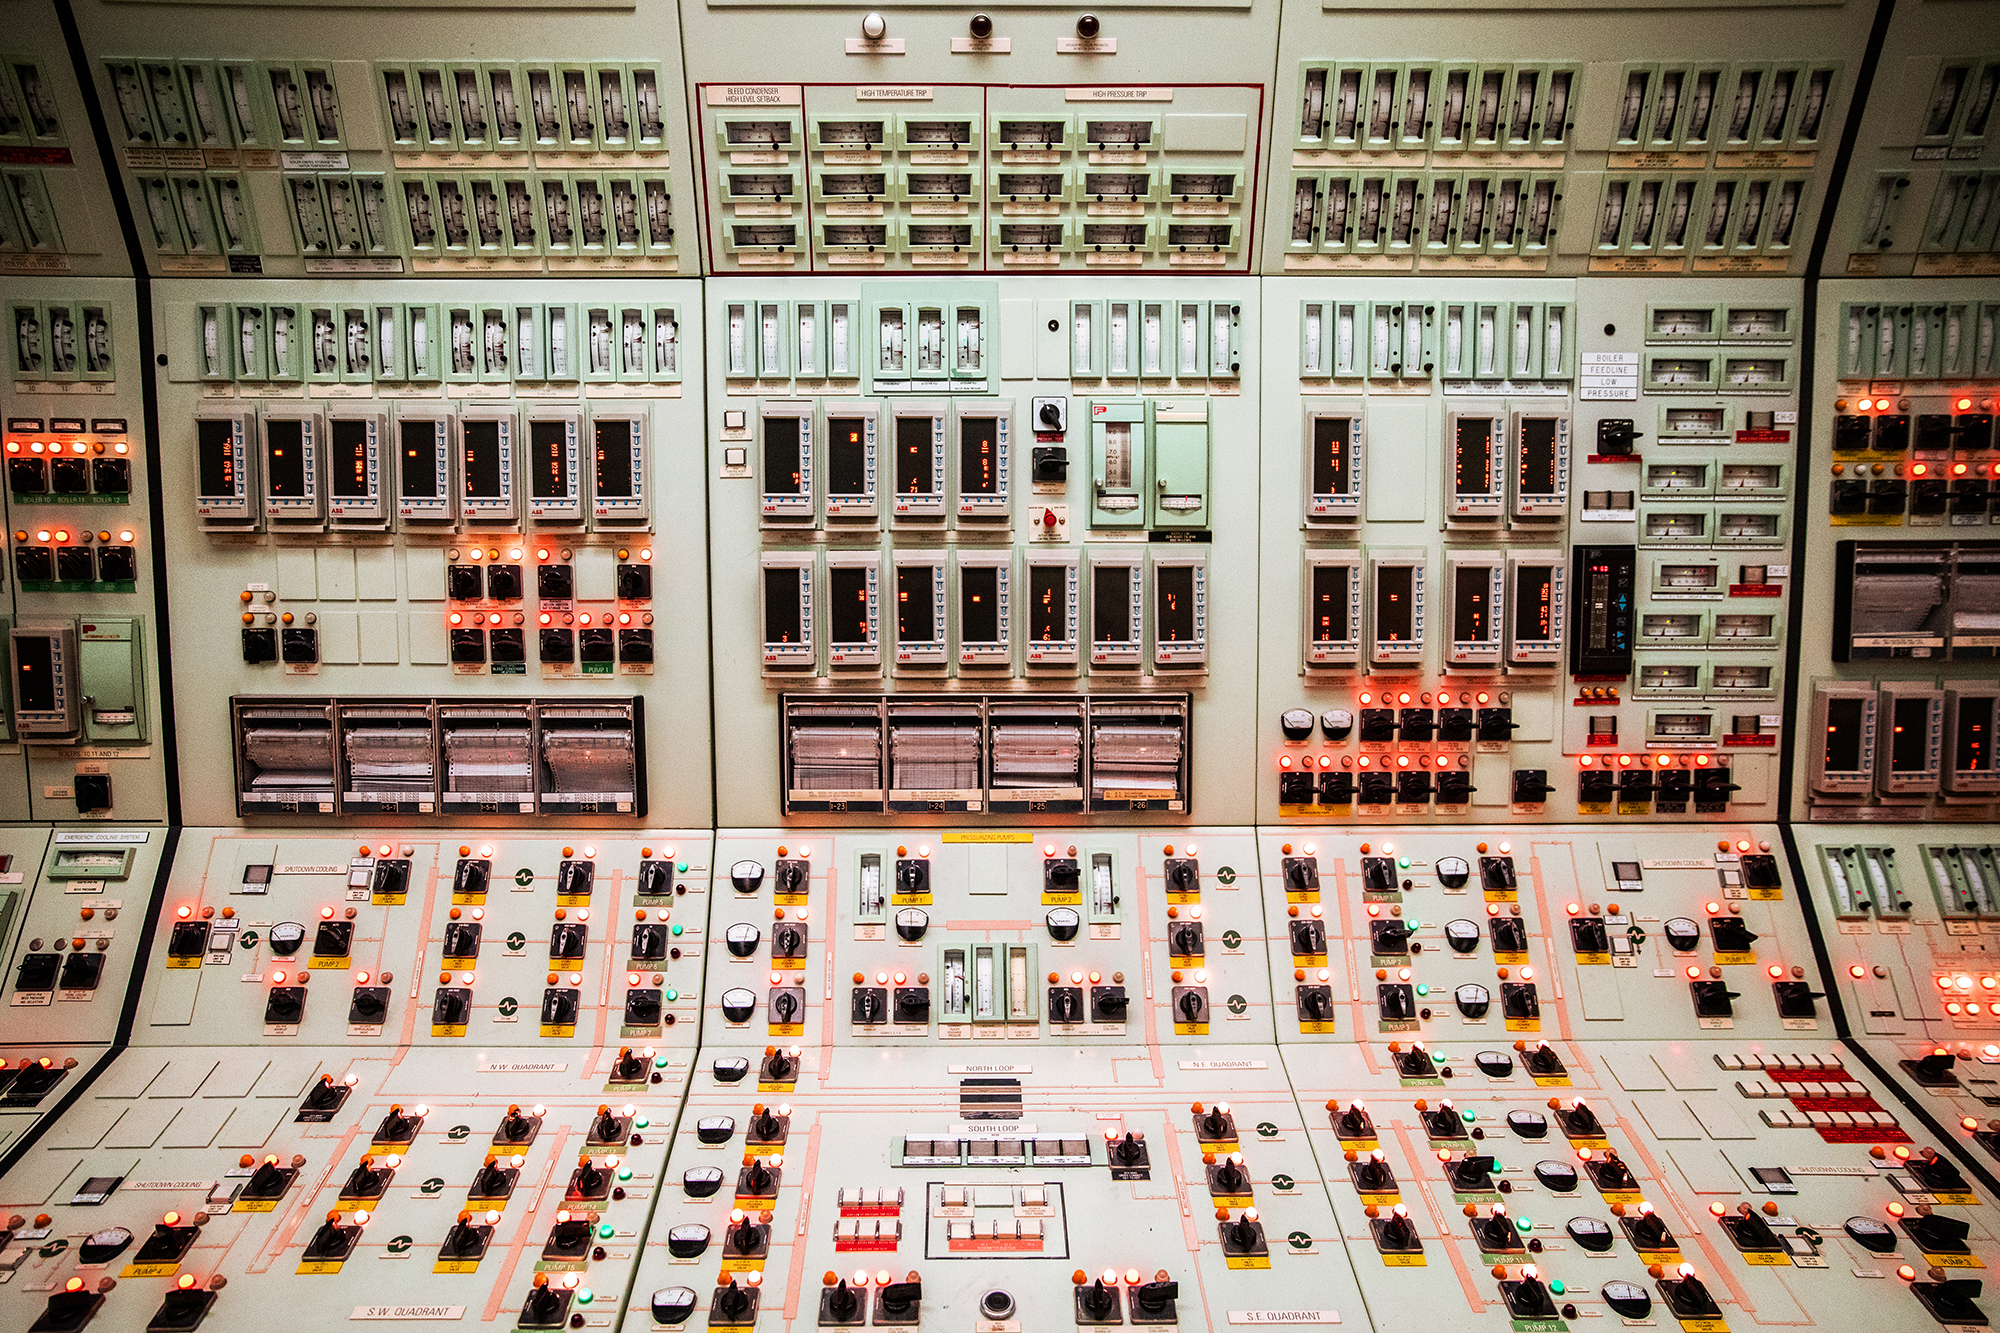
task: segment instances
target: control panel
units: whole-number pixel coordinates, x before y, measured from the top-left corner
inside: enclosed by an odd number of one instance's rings
[[[2000,569],[2000,168],[1991,165],[2000,32],[1992,6],[1773,2],[1758,11],[1463,6],[1419,15],[1328,0],[1039,9],[556,0],[513,9],[28,3],[0,42],[0,454],[0,1333],[248,1333],[280,1320],[614,1333],[1468,1326],[1485,1333],[1986,1328],[2000,1244]]]
[[[6,537],[6,683],[0,686],[0,734],[12,755],[0,758],[0,795],[17,818],[165,821],[170,783],[164,745],[171,721],[163,688],[156,520],[151,501],[159,481],[146,427],[143,359],[135,296],[129,284],[111,279],[16,278],[0,300],[9,333],[9,374],[0,383],[0,453],[4,453]]]
[[[457,284],[186,282],[167,285],[155,308],[170,433],[167,558],[206,575],[176,585],[175,621],[188,653],[224,634],[230,650],[185,683],[181,707],[209,720],[184,738],[184,756],[235,778],[200,790],[199,819],[397,815],[434,824],[442,818],[640,822],[648,810],[707,807],[706,612],[701,489],[679,459],[700,434],[699,291],[693,283],[645,282],[619,288],[517,281],[476,293]]]
[[[245,13],[232,16],[225,56],[202,28],[171,14],[133,15],[112,4],[85,4],[76,17],[142,254],[153,273],[300,276],[411,274],[652,276],[695,273],[691,156],[678,41],[648,41],[638,50],[620,20],[585,8],[551,27],[531,12],[482,15],[477,46],[439,26],[441,13]],[[665,31],[677,21],[671,7],[657,16]]]
[[[1774,812],[1783,708],[1800,353],[1795,286],[1764,284],[1755,304],[1737,304],[1725,284],[1683,286],[1684,304],[1663,303],[1643,280],[1266,280],[1260,599],[1260,819],[1479,820],[1501,810],[1524,820],[1767,817]]]
[[[745,668],[718,678],[717,703],[758,738],[717,770],[723,818],[832,820],[893,812],[924,822],[969,815],[1060,819],[1072,814],[1201,817],[1250,811],[1240,782],[1251,699],[1213,686],[1248,669],[1254,645],[1255,515],[1245,438],[1256,429],[1258,322],[1253,281],[1180,278],[1119,287],[1020,277],[981,283],[717,281],[709,286],[711,529],[718,604],[755,609],[716,649]]]

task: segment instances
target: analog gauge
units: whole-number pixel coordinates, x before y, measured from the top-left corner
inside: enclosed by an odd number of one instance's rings
[[[1624,1318],[1630,1320],[1643,1319],[1650,1313],[1652,1305],[1651,1297],[1644,1287],[1627,1281],[1615,1280],[1605,1284],[1600,1291],[1609,1307]]]
[[[1856,1216],[1848,1218],[1844,1225],[1844,1230],[1857,1244],[1874,1253],[1886,1253],[1895,1250],[1897,1243],[1896,1235],[1886,1224],[1869,1217]]]
[[[1455,857],[1443,857],[1435,862],[1434,868],[1441,884],[1446,888],[1455,889],[1463,888],[1469,882],[1470,866],[1466,859]]]
[[[755,954],[761,942],[761,931],[752,923],[735,923],[728,927],[725,933],[726,946],[733,957],[748,958]]]
[[[1480,942],[1481,932],[1476,922],[1458,918],[1447,923],[1444,928],[1447,944],[1454,953],[1469,954],[1476,951]]]
[[[1664,930],[1673,949],[1680,952],[1692,951],[1697,947],[1700,937],[1700,928],[1694,920],[1684,917],[1675,917],[1665,922]]]
[[[1051,937],[1059,941],[1067,941],[1076,938],[1080,927],[1080,916],[1074,909],[1066,907],[1052,908],[1046,915],[1045,922]]]
[[[1578,1217],[1570,1220],[1566,1225],[1567,1234],[1581,1248],[1592,1253],[1600,1253],[1609,1250],[1614,1241],[1614,1235],[1609,1226],[1601,1220],[1588,1217]]]
[[[677,1225],[669,1229],[667,1240],[669,1251],[672,1256],[679,1259],[689,1259],[698,1257],[705,1252],[710,1242],[710,1228],[699,1223]]]
[[[1508,1113],[1507,1122],[1509,1129],[1520,1138],[1538,1140],[1546,1137],[1548,1130],[1547,1118],[1541,1112],[1517,1110]]]
[[[929,923],[928,913],[919,908],[910,907],[901,909],[895,914],[895,927],[898,937],[904,941],[913,943],[921,940],[927,932]]]
[[[1562,1194],[1576,1191],[1579,1180],[1577,1169],[1567,1162],[1558,1160],[1547,1160],[1537,1163],[1533,1169],[1537,1181],[1553,1193]]]
[[[751,859],[743,859],[732,863],[729,872],[731,882],[739,893],[755,893],[761,886],[765,873],[763,865],[759,862]]]
[[[1469,1020],[1483,1019],[1490,1008],[1491,994],[1484,985],[1469,983],[1458,986],[1454,992],[1454,1001],[1461,1014]]]
[[[273,953],[281,957],[289,957],[298,951],[305,941],[305,927],[299,923],[287,921],[272,925],[267,932],[267,939]]]

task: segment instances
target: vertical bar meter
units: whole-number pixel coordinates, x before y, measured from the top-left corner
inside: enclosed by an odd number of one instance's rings
[[[1465,403],[1447,414],[1446,467],[1447,479],[1446,522],[1469,522],[1497,521],[1501,516],[1505,488],[1504,453],[1505,414],[1498,404],[1484,405]]]
[[[1513,491],[1512,518],[1560,520],[1566,512],[1570,467],[1571,418],[1569,412],[1534,408],[1513,411],[1511,421]]]
[[[1355,551],[1307,551],[1305,558],[1302,617],[1304,670],[1309,674],[1325,671],[1351,671],[1359,664],[1363,597],[1360,554]]]
[[[642,406],[628,410],[594,414],[590,428],[591,510],[597,526],[642,526],[648,518],[646,412]]]
[[[1094,670],[1137,670],[1140,666],[1143,641],[1143,555],[1138,549],[1096,548],[1089,553],[1091,644],[1091,665]]]
[[[2000,721],[2000,693],[1993,688],[1963,685],[1945,689],[1945,721],[1943,789],[1953,795],[1983,795],[2000,791],[2000,769],[1996,769],[1994,750],[1996,721]]]
[[[378,527],[388,521],[383,450],[387,432],[387,419],[382,413],[336,410],[329,416],[327,448],[329,477],[328,514],[340,526]]]
[[[1364,417],[1360,401],[1308,401],[1305,410],[1305,523],[1310,526],[1354,524],[1359,519],[1363,476]]]
[[[1516,667],[1555,666],[1561,663],[1567,600],[1565,594],[1566,569],[1561,551],[1508,551],[1506,558],[1507,665]]]
[[[1011,583],[1012,551],[973,551],[960,548],[955,561],[958,601],[958,642],[957,661],[960,666],[1011,667],[1012,655],[1013,601]]]
[[[583,518],[580,413],[575,410],[534,406],[527,412],[528,492],[528,514],[540,523],[579,523]]]
[[[1153,663],[1156,668],[1183,668],[1207,666],[1207,563],[1205,555],[1175,555],[1155,555],[1152,560]]]
[[[891,408],[893,436],[893,486],[892,513],[896,520],[942,520],[945,512],[946,428],[946,408],[943,402],[926,400],[895,403]]]
[[[80,675],[74,624],[51,626],[19,626],[9,632],[13,702],[13,726],[18,737],[32,741],[61,739],[76,736],[82,727],[78,690]]]
[[[256,524],[259,512],[253,499],[255,470],[252,452],[257,426],[254,412],[203,409],[195,420],[198,484],[196,511],[205,529],[249,528]]]
[[[826,558],[828,666],[845,669],[879,669],[881,664],[881,558],[878,551],[829,551]]]
[[[1876,766],[1876,784],[1879,794],[1886,797],[1933,794],[1939,790],[1944,736],[1944,693],[1936,688],[1909,682],[1890,682],[1882,684],[1878,709],[1878,752]]]
[[[1073,549],[1054,551],[1029,550],[1026,555],[1024,599],[1021,614],[1025,664],[1028,670],[1062,669],[1072,674],[1078,661],[1080,588],[1078,551]]]
[[[512,406],[503,408],[469,407],[460,422],[460,483],[461,511],[468,524],[512,525],[519,522],[520,510],[517,492],[516,439],[517,418]]]
[[[1093,402],[1088,404],[1093,489],[1090,525],[1094,527],[1143,527],[1146,510],[1141,498],[1146,475],[1145,405],[1138,402]]]
[[[764,552],[761,562],[763,638],[762,665],[766,673],[811,674],[816,667],[814,557],[812,552]]]
[[[868,404],[829,401],[826,411],[826,451],[824,512],[827,518],[845,523],[872,524],[879,520],[879,410]]]
[[[894,664],[897,670],[930,668],[941,670],[946,666],[947,615],[946,608],[946,554],[941,550],[928,551],[899,549],[893,553]]]
[[[1209,521],[1210,453],[1209,400],[1205,397],[1186,399],[1152,399],[1147,402],[1152,486],[1149,495],[1148,526],[1154,529],[1205,529]]]
[[[760,487],[760,521],[766,526],[811,526],[814,518],[813,467],[813,404],[806,400],[764,400],[758,406]]]
[[[1453,552],[1448,554],[1451,633],[1445,653],[1448,666],[1472,669],[1498,667],[1501,659],[1502,635],[1505,622],[1503,562],[1499,552]]]
[[[1873,687],[1863,683],[1823,682],[1815,686],[1812,705],[1812,733],[1817,739],[1810,762],[1809,781],[1814,794],[1830,797],[1864,798],[1874,786],[1874,757],[1877,746],[1878,696]]]
[[[397,482],[397,516],[404,521],[451,523],[456,517],[456,508],[452,482],[454,420],[450,415],[400,406],[395,424],[395,470]]]
[[[1426,606],[1426,558],[1422,551],[1391,551],[1369,554],[1370,603],[1369,610],[1369,660],[1373,665],[1387,667],[1419,665],[1423,662]]]
[[[955,406],[958,445],[957,460],[957,517],[962,520],[1005,525],[1011,517],[1010,502],[1012,426],[1012,401],[983,400],[959,401]]]

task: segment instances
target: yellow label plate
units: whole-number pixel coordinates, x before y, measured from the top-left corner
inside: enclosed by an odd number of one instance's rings
[[[1750,1266],[1790,1266],[1791,1260],[1785,1252],[1769,1252],[1753,1251],[1741,1253],[1741,1258]]]
[[[1249,1270],[1268,1269],[1272,1266],[1269,1256],[1236,1256],[1226,1258],[1226,1265],[1229,1270]]]
[[[470,1274],[476,1272],[480,1262],[476,1260],[457,1260],[453,1261],[441,1260],[434,1262],[433,1273],[463,1274]]]
[[[341,1270],[344,1261],[307,1261],[300,1264],[296,1270],[299,1275],[325,1275],[336,1274]]]
[[[127,1264],[119,1274],[120,1278],[163,1278],[175,1276],[180,1264],[176,1262],[160,1264]]]
[[[1381,1256],[1385,1267],[1427,1267],[1426,1257],[1421,1253],[1416,1254],[1385,1254]]]
[[[165,964],[170,968],[200,968],[203,964],[203,957],[169,957]]]

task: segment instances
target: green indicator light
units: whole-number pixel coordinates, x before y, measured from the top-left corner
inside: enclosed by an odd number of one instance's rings
[[[1397,864],[1400,869],[1409,869],[1411,865],[1411,859],[1406,857],[1397,857]]]
[[[668,1057],[663,1055],[655,1057],[654,1063],[656,1068],[664,1069],[668,1063]]]
[[[1469,1124],[1475,1122],[1477,1118],[1477,1111],[1471,1108],[1461,1110],[1460,1114],[1463,1121]]]
[[[1524,1234],[1530,1233],[1533,1225],[1530,1219],[1524,1217],[1517,1220],[1515,1224],[1517,1229]]]
[[[672,1002],[678,999],[678,994],[677,989],[669,988],[665,992],[664,998],[669,1002]]]
[[[629,1167],[620,1167],[617,1174],[619,1180],[624,1181],[628,1181],[632,1179],[633,1173]]]
[[[676,874],[686,874],[690,864],[685,861],[676,862]]]
[[[609,1223],[602,1223],[597,1229],[598,1236],[602,1239],[612,1239],[615,1233],[615,1229],[613,1225]]]
[[[1553,1294],[1560,1295],[1566,1291],[1565,1284],[1559,1279],[1549,1282],[1549,1289]]]
[[[594,1293],[588,1288],[581,1287],[576,1290],[574,1298],[577,1304],[590,1304],[594,1298]]]
[[[635,1117],[633,1124],[635,1128],[643,1129],[649,1127],[650,1121],[648,1116],[640,1115]]]
[[[684,928],[681,924],[677,923],[671,927],[671,933],[675,936],[680,936],[683,932]]]
[[[1415,988],[1416,994],[1420,996],[1427,996],[1429,993],[1429,987],[1427,983],[1419,983]]]

